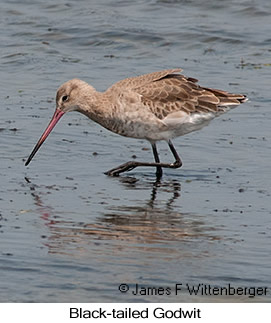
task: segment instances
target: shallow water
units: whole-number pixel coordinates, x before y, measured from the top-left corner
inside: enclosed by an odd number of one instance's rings
[[[270,93],[271,49],[270,27],[271,1],[220,1],[211,5],[209,1],[201,1],[199,5],[192,1],[74,1],[27,1],[2,2],[0,13],[1,40],[0,83],[1,110],[0,131],[1,140],[0,239],[0,301],[5,302],[178,302],[228,301],[233,302],[270,301],[271,242],[270,175]],[[166,170],[162,180],[157,183],[153,169],[138,169],[117,178],[106,177],[103,172],[136,156],[137,160],[152,160],[149,144],[143,141],[120,137],[107,131],[78,113],[72,113],[64,117],[27,169],[24,162],[47,124],[54,110],[56,89],[66,80],[77,77],[89,82],[100,91],[116,81],[126,77],[173,67],[183,67],[184,74],[201,79],[199,84],[247,94],[251,101],[212,121],[208,127],[173,141],[185,164],[178,170]],[[204,284],[218,286],[268,287],[267,295],[254,297],[242,296],[230,296],[190,295],[185,284],[193,285]],[[133,295],[136,284],[142,287],[169,287],[172,293],[168,295]],[[159,147],[161,159],[169,162],[171,157],[165,144],[161,143]],[[120,283],[127,283],[131,289],[126,294],[119,291]],[[176,296],[173,291],[176,283],[182,284],[183,288]]]

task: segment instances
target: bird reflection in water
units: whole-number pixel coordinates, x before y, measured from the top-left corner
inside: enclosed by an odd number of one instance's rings
[[[53,208],[49,206],[45,206],[43,202],[41,197],[42,195],[42,193],[37,192],[37,190],[38,186],[32,183],[30,179],[27,177],[25,177],[25,181],[28,183],[31,194],[34,200],[34,204],[37,206],[37,210],[41,215],[41,217],[43,220],[50,221],[51,215],[53,212]]]
[[[42,218],[50,230],[50,235],[45,243],[51,253],[74,254],[75,250],[77,255],[93,252],[93,247],[96,251],[106,254],[131,250],[145,252],[152,252],[166,259],[187,256],[192,256],[191,245],[198,243],[202,245],[203,241],[210,241],[220,239],[214,233],[214,228],[207,226],[203,215],[199,215],[187,213],[180,213],[179,207],[174,206],[181,194],[181,185],[178,180],[156,181],[152,182],[131,177],[123,177],[118,179],[125,189],[134,191],[136,196],[137,190],[149,188],[149,200],[134,200],[128,205],[124,205],[120,199],[120,205],[107,203],[102,214],[94,218],[86,217],[84,222],[76,221],[76,216],[68,217],[60,213],[56,214],[50,207],[46,207],[42,201],[41,195],[36,190],[31,192]],[[180,242],[186,244],[180,250]],[[163,195],[163,200],[157,197]]]
[[[179,198],[181,190],[181,186],[180,182],[176,180],[166,181],[161,181],[161,179],[157,178],[156,177],[156,181],[150,182],[150,190],[151,192],[149,201],[145,204],[152,208],[154,207],[154,203],[157,197],[157,191],[160,189],[167,192],[171,194],[171,196],[168,200],[166,204],[167,208],[171,208],[172,205],[174,201],[175,201]],[[120,182],[128,189],[138,189],[136,184],[139,184],[139,180],[133,177],[128,176],[126,177],[122,177],[120,178]],[[142,184],[146,186],[146,183]]]

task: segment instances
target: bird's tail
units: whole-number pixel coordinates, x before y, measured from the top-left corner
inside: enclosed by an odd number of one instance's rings
[[[217,105],[220,106],[232,106],[238,105],[247,101],[248,100],[246,96],[247,95],[240,94],[236,94],[230,93],[226,91],[216,89],[206,88],[205,89],[213,93],[220,101],[221,102]]]

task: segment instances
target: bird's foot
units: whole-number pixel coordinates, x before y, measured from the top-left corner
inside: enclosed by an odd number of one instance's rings
[[[133,169],[138,166],[139,166],[139,163],[133,161],[129,161],[129,162],[123,164],[104,173],[105,175],[112,176],[119,176],[120,173],[132,170]]]
[[[179,159],[174,162],[175,163],[170,164],[169,168],[175,168],[173,169],[180,168],[182,165],[182,161]]]
[[[182,166],[182,163],[180,159],[178,159],[173,163],[169,164],[163,163],[152,163],[144,162],[130,161],[110,170],[104,173],[105,174],[109,176],[119,176],[119,174],[124,172],[129,171],[139,166],[142,166],[149,167],[147,166],[156,167],[156,174],[157,178],[161,178],[163,173],[162,169],[163,167],[168,168],[178,168]]]

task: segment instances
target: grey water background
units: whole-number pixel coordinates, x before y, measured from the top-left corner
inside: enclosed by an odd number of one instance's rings
[[[271,4],[269,0],[212,1],[166,0],[116,1],[95,0],[0,1],[0,95],[1,101],[0,140],[1,153],[0,176],[0,302],[207,302],[227,301],[234,302],[270,302],[271,255],[270,164],[271,150],[270,142]],[[122,78],[174,67],[182,67],[184,74],[199,79],[201,85],[247,94],[250,101],[216,119],[203,130],[173,140],[183,160],[183,168],[176,170],[166,170],[161,181],[157,183],[153,169],[141,168],[116,178],[106,177],[103,172],[134,157],[138,160],[153,160],[148,142],[121,137],[111,133],[77,112],[65,115],[28,167],[24,167],[24,162],[47,125],[54,111],[56,90],[64,82],[75,77],[85,80],[101,91]],[[265,297],[189,295],[184,284],[244,287],[266,286],[270,289]],[[177,295],[133,295],[134,286],[174,288],[176,283],[183,283],[183,290]],[[171,161],[171,156],[164,142],[158,145],[162,161]],[[119,291],[119,283],[127,283],[131,289],[125,293]]]

